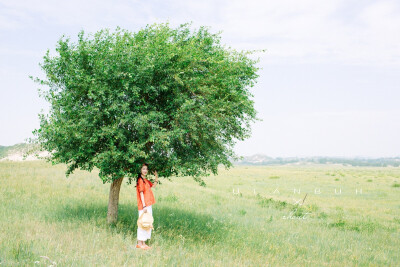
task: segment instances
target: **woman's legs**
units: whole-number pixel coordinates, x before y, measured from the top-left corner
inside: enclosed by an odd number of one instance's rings
[[[145,245],[145,241],[151,237],[151,231],[153,230],[146,231],[138,227],[137,230],[137,234],[138,244],[141,245]],[[147,207],[147,213],[148,211],[151,215],[152,213],[152,205],[151,205]],[[139,218],[143,212],[143,210],[139,210]]]
[[[152,229],[148,230],[150,231],[145,231],[145,240],[143,241],[143,245],[146,245],[145,241],[151,238],[151,235]],[[151,215],[152,213],[152,205],[151,205],[147,207],[147,213],[148,211]]]
[[[137,225],[137,234],[138,244],[140,245],[144,245],[145,235],[144,230],[140,228]],[[139,210],[139,218],[143,212],[143,211]]]

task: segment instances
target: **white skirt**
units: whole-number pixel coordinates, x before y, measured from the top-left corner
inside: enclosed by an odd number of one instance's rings
[[[151,238],[151,235],[152,229],[149,229],[149,231],[144,230],[137,226],[137,239],[141,241],[146,241],[146,240]],[[151,205],[147,207],[147,213],[148,211],[151,215],[152,213],[152,205]],[[138,210],[139,214],[139,218],[144,211],[142,208],[142,210]]]

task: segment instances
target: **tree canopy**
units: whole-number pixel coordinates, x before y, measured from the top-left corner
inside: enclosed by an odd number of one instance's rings
[[[76,169],[92,171],[95,166],[103,183],[111,182],[122,176],[135,177],[143,162],[148,162],[150,171],[156,169],[161,177],[182,176],[191,176],[203,185],[202,176],[218,173],[218,165],[222,164],[227,168],[232,166],[230,159],[240,158],[232,151],[236,141],[246,139],[251,135],[250,122],[257,120],[251,88],[258,77],[256,64],[259,60],[250,59],[249,55],[256,51],[238,51],[221,44],[220,33],[212,33],[204,25],[192,31],[188,22],[172,29],[168,23],[148,25],[135,33],[117,27],[114,33],[107,28],[88,35],[81,29],[76,44],[64,35],[58,40],[55,55],[47,51],[40,66],[46,75],[46,80],[30,77],[34,81],[46,86],[47,91],[39,87],[39,94],[51,104],[49,114],[39,114],[40,127],[34,130],[35,142],[40,144],[42,149],[53,152],[49,160],[54,164],[64,162],[67,166],[66,177]]]

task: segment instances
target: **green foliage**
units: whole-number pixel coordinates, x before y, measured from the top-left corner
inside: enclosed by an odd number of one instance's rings
[[[243,216],[246,215],[247,212],[245,211],[247,210],[241,209],[239,210],[239,214]]]
[[[2,158],[6,156],[7,154],[7,147],[5,146],[0,146],[0,158]]]
[[[177,202],[179,200],[178,196],[173,193],[165,197],[161,197],[160,195],[159,200],[160,201],[175,202]]]
[[[295,205],[293,205],[285,201],[275,200],[273,198],[265,197],[261,196],[259,193],[256,195],[257,201],[258,199],[257,204],[262,207],[272,207],[277,209],[282,210],[288,207],[295,208],[299,207]]]
[[[235,139],[242,140],[250,136],[250,122],[258,120],[249,88],[253,86],[258,76],[255,64],[259,61],[248,57],[253,51],[237,51],[220,44],[219,33],[213,34],[204,26],[191,32],[190,23],[182,24],[175,29],[169,27],[169,23],[149,25],[135,33],[117,27],[115,32],[105,29],[96,32],[92,39],[85,35],[83,30],[78,33],[78,43],[71,43],[69,37],[60,39],[56,48],[57,54],[52,57],[48,49],[43,62],[39,64],[47,76],[47,80],[30,77],[36,82],[49,87],[46,91],[40,88],[39,93],[52,105],[49,114],[39,114],[40,128],[33,131],[36,138],[32,141],[41,144],[42,149],[54,153],[50,160],[53,164],[64,163],[68,164],[67,177],[77,168],[90,171],[95,167],[100,170],[99,174],[104,184],[122,176],[135,177],[144,161],[149,163],[150,172],[156,169],[161,177],[180,176],[191,176],[203,186],[203,180],[199,177],[217,173],[218,164],[223,164],[227,169],[233,165],[228,158],[238,159],[233,150]]]
[[[379,228],[379,224],[375,222],[370,220],[366,220],[354,222],[348,222],[341,218],[340,218],[332,222],[327,224],[328,227],[335,227],[342,230],[350,230],[358,232],[372,233],[373,232],[378,228]]]
[[[269,179],[279,179],[281,177],[277,176],[270,176]]]
[[[14,259],[19,260],[28,260],[32,261],[33,259],[34,254],[32,251],[33,245],[33,241],[28,242],[24,241],[19,241],[15,246],[11,248],[11,253]]]

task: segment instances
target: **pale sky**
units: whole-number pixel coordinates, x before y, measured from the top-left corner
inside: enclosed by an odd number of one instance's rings
[[[172,28],[192,20],[194,28],[209,26],[212,32],[222,31],[222,42],[239,50],[267,49],[267,53],[260,53],[260,76],[257,83],[251,90],[254,95],[255,107],[261,120],[252,125],[252,138],[237,143],[234,151],[243,156],[259,153],[274,157],[303,156],[356,156],[377,157],[400,156],[400,74],[400,1],[309,0],[253,1],[188,1],[105,1],[101,0],[91,1],[41,1],[0,0],[0,145],[12,145],[26,140],[39,125],[38,112],[48,109],[47,103],[39,97],[36,84],[27,77],[31,75],[44,78],[39,65],[47,49],[54,51],[57,40],[64,34],[75,40],[80,29],[92,33],[104,28],[114,29],[118,26],[134,32],[152,23],[169,21]]]

